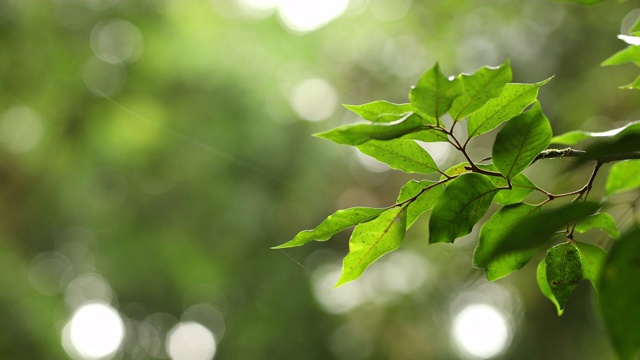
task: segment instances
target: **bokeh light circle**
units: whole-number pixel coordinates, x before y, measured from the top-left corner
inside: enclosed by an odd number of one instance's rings
[[[117,351],[122,343],[125,334],[123,322],[118,312],[108,304],[99,302],[83,304],[73,315],[69,323],[69,338],[71,345],[78,355],[84,359],[91,360],[104,359],[109,357]]]
[[[452,334],[453,339],[459,350],[465,354],[468,358],[477,359],[487,359],[498,355],[504,351],[510,340],[510,328],[505,316],[494,307],[486,304],[471,304],[460,311],[455,317],[453,321]]]
[[[216,343],[213,335],[210,330],[198,323],[194,322],[183,322],[178,324],[171,330],[167,336],[167,352],[172,360],[209,360],[214,357],[216,350]]]

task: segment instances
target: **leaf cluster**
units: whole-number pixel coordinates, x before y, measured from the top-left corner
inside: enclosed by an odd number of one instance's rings
[[[639,333],[638,322],[622,321],[623,313],[610,307],[627,306],[640,294],[625,292],[623,282],[631,281],[629,274],[638,274],[638,260],[619,248],[638,248],[640,230],[621,235],[615,220],[604,210],[608,205],[605,199],[586,201],[603,163],[615,162],[607,176],[605,192],[606,196],[640,188],[640,123],[634,122],[615,130],[599,133],[574,131],[554,137],[551,126],[537,99],[539,89],[551,79],[529,84],[512,82],[512,71],[508,61],[496,67],[484,67],[473,73],[446,77],[437,64],[423,74],[409,92],[408,103],[397,104],[386,101],[376,101],[360,105],[345,105],[366,122],[341,126],[315,135],[339,144],[352,146],[397,170],[422,177],[408,182],[401,188],[395,203],[383,208],[356,207],[337,211],[312,230],[301,231],[291,240],[274,248],[279,249],[300,246],[313,241],[326,241],[336,234],[353,227],[337,287],[360,277],[367,268],[382,256],[400,247],[407,231],[424,214],[428,212],[429,244],[450,243],[469,234],[494,203],[501,206],[481,227],[472,265],[486,271],[487,278],[492,281],[502,278],[526,265],[538,251],[548,248],[537,269],[537,279],[541,293],[554,304],[561,315],[573,290],[582,279],[590,282],[599,294],[605,320],[610,324],[615,344],[622,358],[629,358],[640,346],[640,336],[624,335],[628,332]],[[551,158],[577,158],[573,167],[592,162],[594,170],[581,188],[556,195],[536,185],[522,173],[535,162]],[[447,142],[468,161],[442,170],[422,145],[429,142]],[[494,130],[498,131],[488,158],[491,162],[473,161],[467,149],[472,140]],[[615,241],[610,255],[601,247],[581,242],[578,234],[597,228]],[[548,147],[553,144],[576,145],[590,139],[592,144],[582,149]],[[453,129],[466,125],[467,138],[461,138]],[[536,203],[531,201],[532,193],[541,194],[544,200]]]

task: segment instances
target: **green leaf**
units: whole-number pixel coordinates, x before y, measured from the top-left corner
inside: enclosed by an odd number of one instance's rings
[[[529,166],[538,154],[548,146],[552,137],[552,130],[549,122],[542,112],[539,104],[537,101],[530,110],[514,118],[505,125],[497,135],[492,151],[492,158],[495,166],[506,178],[511,179],[516,175]]]
[[[496,195],[493,200],[495,202],[502,205],[514,204],[521,201],[529,195],[536,187],[524,174],[520,173],[511,180],[512,189],[500,190]],[[502,177],[492,176],[490,179],[496,187],[505,187],[508,185],[506,180]],[[486,165],[478,165],[478,167],[484,170],[496,171],[494,164],[488,164]]]
[[[505,87],[512,79],[512,74],[509,62],[508,61],[497,67],[485,67],[480,69],[473,74],[461,74],[453,81],[460,84],[462,91],[461,95],[454,99],[449,113],[455,122],[461,120],[479,109],[491,99],[500,95]]]
[[[343,105],[348,109],[357,114],[364,119],[373,122],[390,122],[398,120],[414,110],[412,104],[396,104],[385,101],[376,101],[360,105]]]
[[[557,136],[552,139],[551,143],[556,144],[574,145],[584,140],[592,138],[613,138],[635,133],[640,133],[640,121],[635,121],[629,123],[622,127],[603,132],[588,132],[579,130],[567,132],[567,133]]]
[[[629,133],[625,130],[625,134],[621,133],[612,139],[608,139],[592,144],[586,148],[584,153],[577,160],[571,164],[570,168],[575,168],[582,165],[590,160],[597,160],[601,162],[607,162],[621,160],[628,158],[630,156],[635,156],[640,150],[640,133]]]
[[[640,76],[638,76],[633,82],[619,87],[620,89],[631,90],[640,90]]]
[[[342,273],[336,285],[338,287],[361,276],[365,269],[371,264],[388,252],[396,250],[402,244],[406,229],[406,207],[397,207],[387,210],[374,220],[366,223],[359,224],[354,230],[349,241],[349,252],[343,261]]]
[[[409,173],[418,173],[427,174],[439,171],[431,156],[419,145],[414,140],[400,139],[395,139],[386,141],[372,140],[356,147],[363,153],[373,157],[378,160],[389,165],[394,169],[400,170]]]
[[[421,214],[433,208],[438,198],[441,196],[445,189],[444,184],[434,186],[434,182],[426,180],[418,181],[414,180],[410,180],[401,189],[396,203],[401,203],[411,198],[416,197],[407,207],[407,229],[410,228]]]
[[[630,62],[640,62],[640,46],[631,45],[626,48],[619,51],[601,63],[601,66],[607,66],[618,65]]]
[[[611,237],[615,239],[619,238],[620,236],[619,230],[618,230],[614,219],[607,213],[598,213],[587,217],[580,221],[576,224],[575,231],[580,233],[584,233],[592,229],[599,229],[605,232]]]
[[[412,88],[409,94],[409,98],[412,105],[417,109],[418,113],[428,118],[440,119],[442,115],[446,114],[455,98],[459,95],[460,90],[456,83],[449,80],[441,72],[437,62],[431,69],[423,74],[416,85]]]
[[[494,129],[504,122],[519,114],[528,106],[536,100],[538,93],[539,87],[549,82],[551,78],[541,82],[530,84],[521,84],[513,83],[507,84],[501,94],[496,98],[491,99],[481,108],[470,116],[468,120],[467,126],[469,137],[473,137],[485,133]]]
[[[549,210],[545,210],[539,214],[530,216],[522,220],[503,236],[496,240],[493,248],[486,254],[487,258],[493,258],[512,251],[523,251],[536,249],[545,242],[552,238],[557,231],[576,221],[581,220],[586,217],[593,214],[599,209],[600,205],[596,203],[588,202],[575,202],[555,208]]]
[[[640,342],[640,306],[638,306],[640,297],[640,286],[637,285],[640,278],[640,230],[636,228],[622,236],[620,241],[615,242],[611,249],[603,271],[600,285],[599,298],[600,311],[607,327],[614,346],[621,360],[632,360],[637,358]]]
[[[578,250],[572,243],[567,242],[554,246],[548,250],[545,258],[546,268],[546,273],[547,281],[552,292],[558,303],[560,310],[564,309],[566,303],[571,293],[582,278],[582,267]]]
[[[599,246],[578,242],[575,244],[579,251],[582,268],[582,278],[591,282],[595,290],[599,292],[599,284],[602,273],[607,257],[607,252]]]
[[[416,114],[410,113],[403,118],[395,122],[382,124],[380,123],[344,125],[325,132],[315,134],[315,136],[335,142],[339,144],[350,145],[359,145],[371,140],[388,140],[400,137],[411,132],[419,130],[424,124],[424,120]]]
[[[464,162],[459,164],[458,164],[451,167],[445,171],[445,174],[451,177],[452,177],[466,173],[470,172],[471,171],[465,168],[469,166],[469,162]],[[447,177],[443,176],[442,175],[441,180]]]
[[[640,187],[640,160],[627,160],[615,163],[610,169],[605,186],[605,191],[607,195],[609,195],[617,192],[621,192],[634,189]]]
[[[459,176],[450,182],[434,206],[429,224],[429,243],[451,243],[457,238],[469,234],[474,226],[486,212],[497,190],[493,184],[486,176],[475,173],[467,173]]]
[[[402,137],[404,139],[411,139],[420,141],[425,142],[448,142],[448,138],[447,134],[442,131],[432,128],[421,130],[407,134]]]
[[[521,203],[505,206],[497,212],[481,227],[478,244],[474,250],[473,259],[473,266],[479,268],[487,268],[487,277],[491,282],[505,276],[527,264],[537,249],[530,249],[523,251],[518,251],[508,252],[496,257],[492,256],[499,241],[523,219],[541,213],[542,208],[527,204]]]
[[[542,259],[538,265],[536,275],[538,284],[542,294],[554,304],[560,317],[563,313],[564,309],[560,307],[559,303],[552,292],[547,280],[546,269],[546,264],[545,259]]]
[[[336,234],[353,226],[373,220],[387,209],[381,208],[355,207],[352,208],[340,210],[329,216],[323,221],[313,230],[305,230],[298,233],[293,239],[271,249],[280,249],[300,246],[315,240],[318,241],[326,241]]]
[[[632,28],[631,27],[630,33],[633,34],[640,32],[640,19],[638,19],[638,20]]]

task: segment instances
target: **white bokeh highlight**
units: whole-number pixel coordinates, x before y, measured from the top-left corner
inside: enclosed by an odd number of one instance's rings
[[[107,304],[102,302],[96,302],[85,304],[75,311],[71,319],[63,331],[63,344],[69,355],[86,360],[108,359],[116,353],[120,347],[124,338],[125,333],[123,321],[119,314],[114,308]]]
[[[167,352],[172,360],[212,360],[216,351],[216,343],[212,332],[201,324],[194,322],[183,322],[178,324],[168,333],[166,346]]]
[[[500,354],[505,350],[509,343],[511,338],[511,333],[508,322],[504,315],[493,306],[485,304],[470,304],[461,310],[454,318],[452,326],[452,337],[454,342],[458,349],[465,358],[472,359],[486,359],[494,357]]]

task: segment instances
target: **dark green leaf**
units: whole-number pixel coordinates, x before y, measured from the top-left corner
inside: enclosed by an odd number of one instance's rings
[[[629,62],[640,62],[640,46],[631,45],[626,48],[619,51],[601,63],[601,66],[607,66],[618,65],[623,64]]]
[[[381,208],[356,207],[352,208],[340,210],[329,216],[314,229],[301,231],[291,240],[281,245],[271,248],[274,249],[280,249],[300,246],[312,241],[326,241],[336,234],[353,226],[373,220],[387,209]]]
[[[637,358],[640,342],[640,308],[639,304],[640,294],[640,286],[637,285],[640,278],[640,230],[636,228],[630,232],[622,235],[620,241],[615,242],[610,252],[603,271],[600,285],[599,298],[600,310],[608,330],[609,334],[621,360],[632,360]]]
[[[419,145],[414,140],[402,139],[395,139],[386,141],[371,140],[357,147],[363,153],[373,157],[378,160],[389,165],[394,169],[400,170],[409,173],[418,173],[427,174],[439,171],[431,156]]]
[[[424,124],[424,120],[419,116],[415,114],[409,114],[402,119],[395,122],[382,124],[383,123],[344,125],[325,132],[315,134],[315,136],[335,142],[339,144],[350,145],[359,145],[371,140],[388,140],[398,138],[411,132],[419,130]]]
[[[406,229],[406,207],[395,207],[384,212],[378,217],[370,222],[359,224],[354,230],[349,241],[349,252],[343,261],[342,273],[335,287],[337,287],[355,279],[361,276],[365,269],[383,255],[398,248],[402,244]]]
[[[574,289],[582,278],[582,267],[578,250],[572,243],[566,242],[556,245],[548,250],[545,258],[546,268],[546,275],[549,286],[558,303],[560,309],[564,309],[567,300]]]
[[[578,242],[575,243],[579,251],[582,268],[582,278],[591,282],[597,292],[599,289],[599,283],[606,260],[607,256],[607,252],[599,246]]]
[[[496,195],[493,200],[495,202],[502,205],[514,204],[521,201],[529,195],[536,187],[524,174],[520,173],[511,180],[512,189],[508,190],[500,190]],[[507,182],[503,177],[493,176],[490,179],[496,187],[507,187]],[[494,164],[488,164],[486,165],[478,165],[482,170],[496,171]]]
[[[592,229],[599,229],[605,232],[611,237],[615,239],[619,238],[620,234],[618,230],[614,219],[607,213],[598,213],[583,219],[576,224],[575,231],[582,233],[586,232]]]
[[[375,101],[360,105],[343,105],[348,109],[362,117],[363,119],[374,122],[390,122],[395,121],[403,117],[414,110],[411,104],[396,104],[385,101]]]
[[[556,144],[574,145],[584,140],[592,138],[613,138],[635,133],[640,133],[640,121],[635,121],[629,123],[622,127],[603,132],[588,132],[579,130],[567,132],[567,133],[557,136],[552,139],[551,143]]]
[[[451,181],[434,206],[429,224],[429,243],[451,243],[457,238],[468,234],[484,214],[488,208],[497,190],[493,184],[486,176],[475,173],[470,173],[462,175]]]
[[[597,160],[601,162],[608,162],[626,159],[632,156],[637,156],[640,151],[640,133],[624,133],[626,134],[621,133],[612,139],[609,139],[595,143],[589,146],[585,151],[576,161],[571,164],[572,169],[581,165],[582,165],[590,160]]]
[[[536,275],[538,284],[542,294],[554,304],[560,317],[563,313],[564,309],[560,307],[559,303],[552,292],[547,280],[546,269],[546,264],[545,259],[542,259],[537,267],[537,271]]]
[[[445,189],[444,184],[434,186],[434,182],[426,180],[418,181],[414,180],[410,180],[401,189],[396,203],[401,203],[416,196],[418,196],[407,206],[407,229],[411,227],[411,226],[421,214],[433,208],[438,198],[441,196]]]
[[[538,93],[539,87],[549,82],[551,78],[534,84],[523,84],[511,83],[506,85],[499,97],[492,99],[476,112],[469,116],[467,126],[469,137],[474,137],[492,130],[504,122],[519,114],[528,106],[536,100]]]
[[[606,193],[607,195],[634,189],[640,187],[640,160],[627,160],[615,163],[611,168],[608,175],[605,187]]]
[[[461,95],[454,100],[449,111],[449,113],[454,120],[458,121],[473,113],[484,105],[491,99],[500,95],[506,85],[512,78],[512,74],[509,62],[508,61],[497,67],[485,67],[480,69],[473,74],[461,74],[453,81],[460,84],[462,91]]]
[[[521,203],[506,206],[501,209],[492,216],[482,227],[480,231],[479,240],[478,244],[475,249],[473,257],[473,266],[479,268],[487,268],[487,278],[492,281],[505,276],[513,271],[521,268],[528,263],[536,249],[523,251],[517,251],[505,253],[498,257],[494,257],[495,250],[499,243],[520,221],[530,216],[536,215],[541,213],[541,208],[528,204]]]
[[[511,179],[531,164],[537,155],[548,146],[552,137],[552,130],[549,122],[542,112],[539,104],[537,101],[530,110],[514,118],[505,125],[497,135],[492,151],[492,157],[494,165],[506,178]]]
[[[535,249],[553,237],[558,230],[562,230],[569,224],[582,219],[594,213],[599,209],[600,205],[595,203],[587,202],[575,202],[556,208],[544,211],[540,214],[531,216],[522,220],[516,225],[505,235],[496,241],[494,250],[485,255],[489,258],[493,258],[508,252],[521,250],[523,251]]]
[[[459,95],[460,90],[457,83],[448,80],[441,72],[437,62],[431,69],[422,75],[418,82],[411,90],[409,96],[411,104],[415,107],[420,114],[427,118],[440,119],[442,115],[446,114],[455,98]]]

